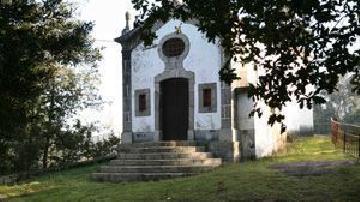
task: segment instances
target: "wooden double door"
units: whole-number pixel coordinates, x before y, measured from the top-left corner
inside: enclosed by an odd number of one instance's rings
[[[161,82],[161,86],[160,101],[159,105],[160,109],[160,117],[162,132],[163,140],[187,140],[187,134],[189,122],[188,118],[189,116],[189,84],[188,79],[182,78],[171,78],[173,79],[168,79]]]

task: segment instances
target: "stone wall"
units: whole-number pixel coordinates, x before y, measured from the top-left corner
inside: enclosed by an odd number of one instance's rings
[[[223,141],[211,141],[208,148],[210,152],[212,152],[215,157],[220,157],[225,161],[233,162],[237,162],[240,161],[240,144],[239,142]]]

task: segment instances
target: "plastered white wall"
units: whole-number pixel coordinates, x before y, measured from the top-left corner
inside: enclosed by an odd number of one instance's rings
[[[263,115],[259,118],[257,114],[255,114],[254,119],[255,130],[254,133],[255,150],[255,154],[257,157],[261,157],[265,156],[270,155],[272,151],[274,146],[274,142],[273,137],[270,131],[271,131],[271,126],[268,125],[267,122],[269,115],[269,110],[263,102],[259,102],[258,105],[260,105],[261,109],[262,109]]]
[[[178,20],[171,20],[161,27],[156,33],[158,37],[153,43],[156,46],[163,37],[174,32],[175,30],[175,26],[181,25],[182,33],[188,37],[190,44],[189,54],[183,62],[183,67],[188,71],[193,71],[195,75],[194,98],[194,130],[217,130],[221,128],[221,86],[219,81],[218,72],[222,63],[222,54],[221,49],[218,44],[209,43],[203,34],[197,30],[195,25],[183,23]],[[151,132],[155,131],[155,76],[164,71],[164,63],[160,58],[157,51],[157,46],[150,48],[145,48],[143,43],[141,43],[132,51],[132,92],[133,100],[132,107],[133,113],[132,122],[133,132]],[[198,85],[203,83],[217,83],[217,113],[199,113],[198,98]],[[135,116],[134,91],[140,89],[145,89],[150,87],[151,91],[151,116],[137,117]]]
[[[253,117],[254,122],[241,120],[240,121],[244,122],[243,127],[238,130],[245,130],[249,128],[254,128],[254,134],[255,154],[257,157],[261,157],[268,156],[282,147],[284,143],[286,137],[286,133],[281,134],[281,125],[276,123],[272,126],[267,124],[269,117],[271,113],[270,108],[266,106],[264,102],[260,101],[256,103],[262,109],[263,115],[259,118],[257,114]],[[254,70],[253,63],[250,63],[243,65],[239,62],[232,62],[232,66],[236,68],[237,75],[243,79],[234,83],[233,89],[241,87],[245,87],[249,84],[256,84],[258,80],[258,75],[262,73],[261,70],[257,71]],[[246,111],[250,112],[253,106],[248,103],[242,103],[238,102],[238,107],[240,111]],[[247,124],[254,124],[251,126]],[[240,109],[244,107],[246,109]]]
[[[288,132],[297,134],[299,133],[308,131],[313,129],[313,111],[312,109],[308,109],[305,107],[302,109],[300,109],[299,105],[296,101],[292,101],[287,103],[285,108],[284,108],[283,112],[285,115],[285,120],[284,122],[287,127]]]
[[[282,148],[286,140],[287,133],[300,133],[305,132],[313,127],[313,115],[312,110],[305,109],[301,110],[296,102],[292,101],[293,102],[288,102],[281,112],[285,117],[284,123],[287,128],[286,133],[281,134],[281,124],[276,123],[272,126],[268,125],[267,122],[271,113],[270,108],[265,106],[264,102],[260,102],[260,105],[264,112],[263,116],[261,118],[255,117],[255,153],[257,157],[260,157],[272,155],[272,153]]]
[[[285,115],[284,123],[287,128],[286,133],[281,134],[281,125],[278,123],[276,123],[272,126],[268,125],[267,122],[271,113],[270,108],[266,107],[264,103],[262,102],[259,103],[264,112],[263,116],[259,119],[256,115],[254,120],[255,128],[255,153],[257,157],[269,156],[274,152],[281,148],[285,142],[287,133],[297,133],[307,132],[313,128],[313,114],[312,110],[306,109],[300,109],[297,103],[293,101],[286,104],[286,106],[281,113]]]
[[[240,131],[245,130],[251,131],[254,130],[254,119],[250,118],[249,119],[249,114],[251,111],[253,107],[253,102],[251,98],[248,98],[247,93],[247,91],[244,91],[238,95],[237,98],[236,102],[237,106],[237,111],[238,123],[235,123]]]

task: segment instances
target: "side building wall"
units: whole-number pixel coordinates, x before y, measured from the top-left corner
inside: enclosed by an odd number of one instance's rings
[[[274,112],[262,102],[258,103],[263,111],[263,115],[259,118],[256,114],[254,117],[255,127],[256,128],[255,133],[255,157],[262,157],[269,156],[278,151],[284,148],[287,138],[287,132],[281,133],[281,124],[276,123],[272,126],[268,124],[269,117]]]
[[[241,80],[236,81],[233,85],[235,96],[235,104],[234,108],[235,112],[234,127],[238,141],[240,142],[241,158],[245,160],[260,157],[268,156],[281,149],[286,145],[287,133],[281,133],[281,124],[275,124],[271,126],[267,124],[269,117],[271,113],[271,109],[262,102],[257,102],[257,106],[261,108],[263,115],[259,118],[257,114],[251,118],[249,115],[254,106],[252,98],[247,97],[247,91],[246,89],[250,83],[256,84],[258,77],[258,71],[254,71],[253,64],[242,65],[234,62],[232,65],[237,68],[237,73]]]
[[[285,120],[284,122],[287,128],[288,134],[288,135],[301,136],[309,136],[313,135],[314,131],[313,113],[313,109],[308,109],[305,107],[302,109],[300,109],[299,105],[296,101],[292,101],[287,103],[285,109],[284,107],[283,112],[285,116]]]

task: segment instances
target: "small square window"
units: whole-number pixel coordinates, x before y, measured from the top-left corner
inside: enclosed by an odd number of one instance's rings
[[[205,83],[203,84],[199,84],[198,91],[199,98],[198,101],[199,113],[213,113],[217,112],[217,83]]]
[[[146,110],[146,95],[144,94],[140,94],[139,97],[139,112],[145,112]]]
[[[206,88],[208,89],[204,89],[203,92],[203,107],[211,107],[211,99],[212,95],[211,95],[212,93],[210,88]]]
[[[150,111],[151,107],[150,98],[150,89],[138,89],[140,90],[135,90],[134,95],[134,99],[135,103],[134,108],[135,116],[148,116],[151,114]]]

